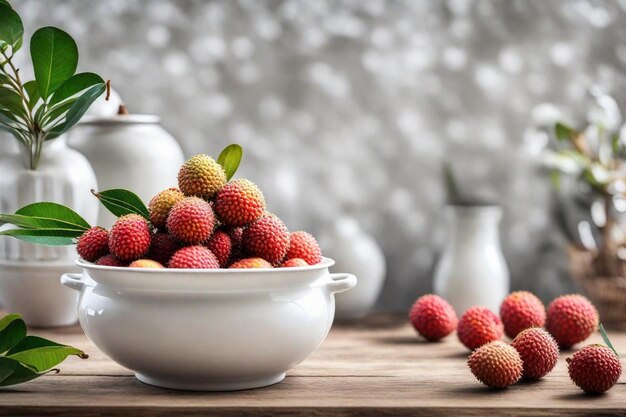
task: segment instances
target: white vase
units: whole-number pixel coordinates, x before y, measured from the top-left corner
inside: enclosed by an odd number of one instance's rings
[[[499,225],[502,215],[502,209],[497,206],[449,206],[446,212],[449,229],[449,234],[447,244],[435,270],[434,281],[434,292],[443,297],[451,303],[459,315],[464,313],[469,307],[476,305],[486,306],[497,313],[501,302],[509,291],[509,272],[500,246],[499,235]]]
[[[47,327],[73,324],[77,319],[75,304],[76,298],[72,292],[58,283],[59,274],[68,269],[76,269],[74,262],[76,255],[75,246],[41,246],[2,236],[0,240],[0,303],[6,311],[22,314],[28,325],[39,327]],[[89,190],[97,186],[94,172],[85,157],[78,152],[67,147],[64,136],[44,145],[40,161],[36,171],[25,168],[23,155],[15,150],[0,154],[0,213],[13,213],[20,208],[31,203],[49,201],[65,205],[73,209],[92,225],[96,222],[99,203]]]
[[[95,171],[100,190],[123,188],[134,192],[147,204],[150,198],[165,189],[177,185],[177,173],[184,160],[182,150],[174,138],[160,126],[158,117],[150,115],[118,115],[109,117],[85,117],[69,134],[68,144],[85,155]],[[110,227],[116,218],[107,211],[101,210],[98,222],[99,226]]]
[[[342,217],[333,226],[322,235],[320,241],[324,254],[335,259],[335,265],[331,270],[348,272],[359,277],[357,285],[350,292],[336,294],[336,317],[340,320],[348,320],[361,318],[372,310],[381,292],[386,272],[386,264],[384,254],[375,240],[361,229],[359,225],[352,217]]]

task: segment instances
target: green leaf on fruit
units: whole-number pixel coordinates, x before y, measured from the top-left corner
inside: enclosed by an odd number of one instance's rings
[[[615,355],[619,357],[618,353],[612,344],[601,322],[599,325],[599,330],[605,343],[615,354]]]
[[[222,150],[219,156],[217,161],[223,168],[226,174],[227,180],[229,180],[233,177],[237,170],[240,164],[242,158],[243,152],[242,147],[238,144],[231,144]]]
[[[149,211],[141,199],[134,193],[130,191],[122,189],[112,189],[98,192],[94,190],[91,191],[111,213],[118,217],[129,214],[139,214],[147,220],[149,220]]]
[[[78,50],[75,42],[69,34],[57,28],[51,27],[45,27],[36,31],[31,38],[30,49],[35,76],[39,89],[42,98],[47,99],[53,93],[67,80],[75,73],[78,61]]]

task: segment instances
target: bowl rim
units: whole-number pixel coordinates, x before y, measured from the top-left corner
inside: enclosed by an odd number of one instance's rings
[[[205,275],[209,274],[214,275],[231,274],[238,275],[245,274],[247,275],[264,273],[283,274],[301,271],[313,271],[325,269],[332,267],[335,263],[333,259],[322,256],[322,261],[314,265],[310,265],[297,267],[277,268],[243,268],[195,269],[169,268],[139,268],[121,267],[97,265],[86,261],[78,257],[74,263],[80,267],[88,270],[113,271],[136,274],[170,274],[174,273],[188,275]]]

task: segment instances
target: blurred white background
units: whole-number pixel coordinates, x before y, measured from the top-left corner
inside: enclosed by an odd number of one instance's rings
[[[581,124],[590,102],[588,89],[596,84],[622,104],[626,93],[626,1],[462,0],[229,1],[119,0],[15,0],[11,3],[23,17],[28,38],[38,26],[56,25],[72,34],[79,44],[82,70],[94,71],[111,80],[131,112],[160,114],[164,125],[180,142],[187,155],[204,152],[215,155],[226,145],[236,141],[244,146],[244,161],[238,175],[248,177],[262,187],[271,210],[281,216],[292,230],[305,229],[318,234],[342,213],[350,213],[380,242],[388,262],[388,277],[379,308],[404,309],[418,294],[432,290],[432,270],[446,238],[442,212],[446,197],[441,167],[444,161],[450,161],[466,193],[497,201],[506,208],[500,236],[512,276],[512,287],[533,290],[547,300],[570,289],[564,243],[553,216],[553,190],[538,161],[541,146],[529,132],[529,126],[553,120],[555,114]]]

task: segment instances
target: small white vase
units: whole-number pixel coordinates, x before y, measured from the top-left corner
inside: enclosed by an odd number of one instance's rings
[[[361,318],[372,310],[380,294],[385,279],[386,265],[384,254],[375,240],[361,229],[359,225],[352,217],[342,217],[333,226],[322,235],[320,241],[324,254],[335,259],[334,271],[346,271],[359,277],[358,285],[349,292],[336,294],[336,318],[340,320],[349,320]]]
[[[435,270],[434,281],[434,292],[443,297],[451,303],[459,315],[464,313],[471,306],[482,305],[497,313],[501,302],[509,291],[509,272],[500,246],[499,235],[499,223],[502,216],[502,209],[497,206],[449,206],[446,212],[449,229],[449,234],[447,244]]]
[[[147,204],[150,198],[163,190],[177,185],[177,173],[184,160],[184,156],[179,145],[173,137],[159,125],[159,117],[150,115],[117,115],[108,117],[86,117],[70,132],[68,143],[87,157],[96,174],[100,190],[123,188],[134,192]],[[98,222],[99,226],[110,227],[116,218],[106,210],[101,210]]]
[[[21,241],[11,237],[1,236],[0,241],[0,303],[5,311],[22,314],[28,326],[47,327],[67,325],[74,323],[77,319],[75,303],[76,295],[58,283],[59,274],[68,269],[75,269],[74,262],[76,255],[75,246],[42,246]],[[94,172],[85,157],[78,152],[67,147],[64,136],[44,145],[37,171],[25,168],[23,155],[17,151],[5,152],[0,155],[0,213],[13,213],[21,207],[37,202],[49,201],[65,205],[73,209],[92,225],[96,222],[99,203],[89,190],[97,186]]]

